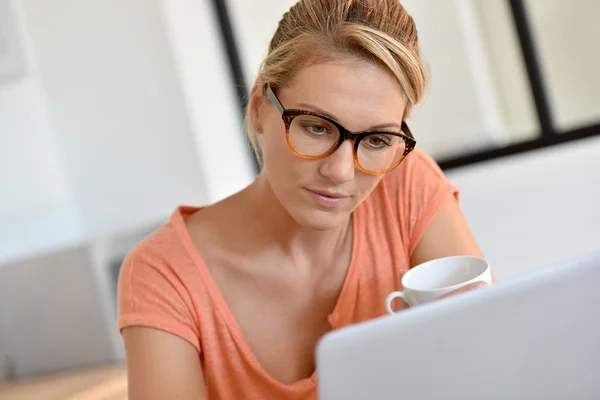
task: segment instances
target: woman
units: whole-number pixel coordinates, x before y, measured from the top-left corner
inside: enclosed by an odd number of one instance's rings
[[[302,0],[283,16],[252,90],[246,117],[248,131],[263,168],[253,184],[223,201],[204,208],[181,207],[173,213],[171,221],[137,246],[124,263],[119,286],[119,325],[126,345],[131,399],[315,399],[316,378],[313,351],[319,338],[329,331],[385,314],[384,297],[399,287],[401,275],[413,266],[431,259],[458,254],[481,255],[459,209],[456,190],[429,157],[419,150],[405,121],[425,90],[425,77],[414,22],[397,0]]]

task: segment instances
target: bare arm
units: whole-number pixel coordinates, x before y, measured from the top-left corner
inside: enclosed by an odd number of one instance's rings
[[[425,232],[414,251],[411,257],[411,265],[415,266],[427,261],[438,258],[457,255],[470,255],[480,257],[484,257],[475,240],[460,209],[459,204],[455,197],[451,196],[443,205]]]
[[[161,400],[165,399],[192,400],[204,400],[208,398],[198,351],[195,347],[183,339],[169,333],[152,328],[142,327],[131,327],[123,329],[123,335],[127,357],[128,385],[129,400]]]
[[[442,257],[457,255],[469,255],[482,257],[482,254],[469,229],[465,219],[459,207],[458,202],[454,196],[450,196],[438,212],[417,245],[411,257],[411,265],[415,266],[430,260]]]

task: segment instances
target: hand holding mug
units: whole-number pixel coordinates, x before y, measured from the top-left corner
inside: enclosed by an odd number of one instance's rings
[[[493,279],[489,264],[481,258],[470,256],[455,256],[432,260],[412,268],[402,277],[402,284],[403,290],[390,293],[386,300],[386,308],[391,315],[395,313],[392,304],[396,298],[400,298],[412,308],[416,305],[461,293],[472,289],[491,284]]]

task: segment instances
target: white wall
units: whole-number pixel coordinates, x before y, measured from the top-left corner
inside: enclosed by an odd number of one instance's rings
[[[2,17],[11,22],[18,37],[15,42],[21,45],[19,51],[23,56],[23,69],[13,76],[0,82],[0,265],[11,259],[35,252],[42,251],[69,245],[81,239],[82,229],[77,209],[74,205],[61,158],[61,154],[55,142],[55,132],[42,84],[37,58],[25,25],[25,20],[20,3],[14,2],[14,7]],[[60,232],[56,232],[56,226],[61,226]]]
[[[482,24],[474,0],[430,0],[426,1],[412,0],[404,0],[403,4],[414,19],[418,29],[423,58],[429,69],[429,87],[425,98],[418,106],[409,121],[411,129],[417,138],[418,145],[435,157],[449,157],[485,148],[507,144],[509,137],[504,112],[501,107],[500,96],[489,58],[489,48],[483,38]]]
[[[500,281],[530,273],[536,270],[600,251],[600,168],[600,136],[538,151],[449,171],[448,176],[461,190],[461,205],[474,234],[486,256],[490,261]]]
[[[3,202],[0,214],[0,263],[90,240],[131,233],[163,222],[178,204],[202,204],[217,201],[241,189],[253,179],[254,172],[249,149],[243,136],[242,122],[237,105],[212,7],[209,3],[186,0],[118,1],[91,0],[87,2],[23,0],[16,3],[16,24],[21,31],[29,62],[23,78],[0,85],[0,143],[7,156],[0,157],[0,187]]]
[[[39,79],[34,76],[4,83],[0,88],[0,196],[2,203],[0,210],[0,220],[8,218],[13,215],[45,207],[49,204],[60,204],[68,201],[68,191],[56,150],[53,145],[51,126],[47,117],[47,111]]]
[[[22,0],[23,7],[35,52],[38,58],[43,85],[56,129],[56,139],[62,154],[68,179],[75,201],[80,209],[86,233],[93,236],[132,230],[162,220],[180,203],[200,203],[204,201],[202,176],[190,126],[164,27],[161,13],[156,1],[140,0],[123,1],[111,0],[91,0],[83,2],[64,0],[43,1]]]
[[[530,0],[525,3],[531,16],[534,36],[537,42],[545,79],[549,86],[551,105],[556,116],[556,124],[563,129],[572,129],[586,124],[600,123],[600,45],[598,41],[600,37],[600,2],[596,0],[552,0],[536,1]]]
[[[269,42],[276,31],[279,22],[283,16],[298,0],[227,0],[230,15],[235,36],[237,41],[243,68],[246,75],[246,79],[249,85],[253,84],[258,72],[260,65],[267,54]]]
[[[487,45],[490,64],[496,84],[507,128],[507,133],[511,142],[517,142],[537,137],[539,130],[535,107],[527,75],[526,68],[520,48],[518,37],[511,14],[509,2],[505,0],[476,0],[475,4],[481,19],[481,33]]]
[[[229,70],[224,47],[211,4],[195,0],[162,0],[161,4],[168,35],[172,45],[172,49],[196,143],[196,149],[205,175],[206,201],[210,203],[220,200],[238,191],[250,183],[255,177],[251,149],[245,138],[242,118],[237,101]]]
[[[0,1],[0,83],[11,80],[24,74],[25,64],[25,55],[21,45],[21,35],[17,24],[14,17],[14,8],[12,0]]]

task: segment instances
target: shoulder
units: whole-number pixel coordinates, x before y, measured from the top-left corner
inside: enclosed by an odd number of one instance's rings
[[[199,318],[195,311],[202,294],[200,287],[202,280],[199,276],[198,268],[189,254],[172,218],[171,222],[163,226],[135,246],[125,258],[120,272],[118,286],[118,324],[119,330],[132,326],[145,326],[170,332],[185,339],[199,349]]]
[[[127,255],[124,260],[121,271],[121,278],[133,274],[143,273],[149,269],[165,269],[172,265],[177,264],[178,260],[185,256],[185,251],[179,239],[179,236],[173,226],[169,223],[156,230],[132,248]]]
[[[433,158],[422,150],[417,148],[407,156],[400,166],[385,175],[370,197],[372,201],[378,202],[383,201],[387,202],[392,201],[396,206],[404,208],[413,205],[423,204],[429,200],[442,192],[458,194],[458,190],[448,181],[443,172]]]
[[[122,265],[119,277],[119,304],[135,299],[139,301],[148,300],[150,296],[174,294],[181,298],[188,298],[189,282],[197,281],[198,268],[186,244],[184,234],[179,230],[184,229],[181,209],[177,209],[173,214],[170,221],[141,241],[128,253]]]
[[[197,208],[187,207],[178,207],[172,214],[170,220],[133,247],[125,259],[124,267],[129,266],[136,267],[150,264],[155,265],[160,265],[179,264],[183,261],[188,261],[190,257],[189,245],[186,241],[186,236],[185,217],[192,214],[198,210]]]
[[[409,154],[399,167],[384,176],[381,183],[387,186],[402,189],[406,192],[417,190],[423,187],[434,185],[442,181],[446,181],[445,175],[433,158],[421,149],[417,148]]]
[[[386,218],[391,217],[399,220],[401,233],[410,253],[414,248],[415,244],[433,219],[443,204],[452,196],[458,197],[458,190],[445,176],[443,172],[433,158],[418,148],[409,154],[399,167],[384,176],[378,186],[372,194],[370,200],[381,212],[394,215],[387,215]]]

